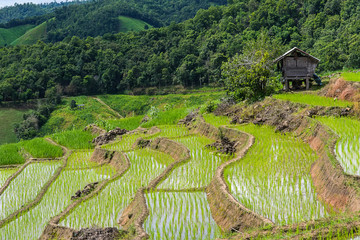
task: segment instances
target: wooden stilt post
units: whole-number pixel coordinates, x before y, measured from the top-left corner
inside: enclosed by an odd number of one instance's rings
[[[309,85],[310,87],[309,83],[310,85],[309,81],[309,77],[307,77],[306,80],[306,90],[309,90]]]
[[[285,79],[285,91],[289,91],[289,83],[288,79]]]

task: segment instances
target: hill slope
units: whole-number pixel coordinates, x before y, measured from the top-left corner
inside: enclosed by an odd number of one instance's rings
[[[11,28],[6,29],[4,28],[0,28],[0,46],[3,46],[8,45],[18,38],[25,34],[26,32],[34,27],[34,25],[28,24],[24,25],[18,26]]]
[[[144,93],[149,86],[148,93],[169,86],[179,86],[192,87],[221,84],[221,65],[229,58],[253,46],[270,51],[274,56],[295,45],[321,59],[318,70],[334,70],[346,67],[353,68],[360,65],[360,24],[357,20],[360,14],[353,10],[360,7],[359,2],[344,1],[339,11],[332,7],[332,0],[319,4],[298,0],[292,3],[273,1],[261,1],[258,5],[254,6],[244,1],[228,6],[212,7],[207,10],[200,10],[194,18],[179,24],[174,23],[167,27],[151,29],[147,31],[115,34],[109,34],[101,38],[89,38],[82,40],[76,37],[54,44],[37,44],[26,48],[26,52],[10,48],[0,49],[0,94],[5,99],[19,98],[22,89],[29,89],[31,97],[43,97],[48,89],[55,87],[64,94],[82,94],[119,93],[125,92]],[[20,83],[12,79],[27,79]]]
[[[47,23],[45,22],[29,30],[23,35],[12,42],[11,43],[10,45],[28,45],[36,43],[37,41],[45,38],[46,36],[46,31]]]

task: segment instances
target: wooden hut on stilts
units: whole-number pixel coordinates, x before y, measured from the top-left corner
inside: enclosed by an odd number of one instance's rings
[[[304,82],[307,91],[310,86],[310,79],[314,78],[315,70],[320,60],[317,58],[296,47],[293,48],[273,61],[278,64],[278,69],[282,71],[283,81],[285,91],[289,91],[290,81],[293,88],[299,88]]]

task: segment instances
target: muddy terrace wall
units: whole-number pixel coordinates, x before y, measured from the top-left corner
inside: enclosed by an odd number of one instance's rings
[[[151,142],[146,146],[151,149],[160,151],[170,155],[175,161],[168,166],[161,174],[151,181],[147,187],[138,190],[134,199],[128,207],[124,211],[118,222],[125,230],[130,230],[128,229],[134,228],[136,233],[134,239],[144,239],[148,238],[148,235],[144,229],[143,225],[146,219],[149,215],[149,210],[148,210],[145,196],[146,192],[150,191],[155,188],[179,165],[187,161],[190,157],[190,151],[184,145],[169,139],[160,137],[149,141]],[[144,139],[139,138],[135,143],[133,147],[136,148],[137,144]]]
[[[40,240],[56,239],[60,240],[91,239],[115,239],[119,237],[123,233],[115,228],[103,228],[85,229],[77,230],[59,225],[59,222],[70,213],[72,210],[83,202],[93,197],[103,189],[110,182],[115,180],[123,175],[127,170],[130,166],[130,162],[127,157],[123,153],[96,148],[94,152],[91,157],[91,160],[103,164],[107,163],[116,168],[117,172],[112,178],[103,181],[98,184],[94,191],[87,195],[74,201],[63,211],[61,213],[50,220],[40,238]],[[90,239],[89,236],[93,236]]]
[[[360,210],[360,179],[346,174],[336,158],[334,151],[335,144],[338,139],[337,135],[328,128],[315,120],[303,116],[300,126],[294,132],[312,147],[319,155],[319,159],[312,165],[310,173],[319,197],[336,211],[342,211],[355,212]]]

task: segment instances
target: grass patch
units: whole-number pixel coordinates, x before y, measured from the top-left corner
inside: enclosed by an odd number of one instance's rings
[[[24,109],[3,108],[0,108],[0,120],[1,124],[0,131],[0,144],[11,143],[17,142],[18,140],[14,132],[14,124],[16,123],[20,123],[23,119],[23,114],[30,110]]]
[[[10,45],[13,41],[25,34],[26,32],[34,27],[34,25],[27,24],[25,25],[18,26],[11,28],[0,28],[0,46]]]
[[[29,30],[24,34],[16,39],[12,42],[11,41],[11,45],[15,46],[16,45],[26,45],[35,44],[37,41],[42,39],[46,37],[46,33],[47,23],[45,22]]]
[[[332,98],[315,95],[311,94],[293,93],[283,93],[285,94],[281,94],[273,95],[273,98],[281,100],[289,101],[299,103],[315,106],[336,107],[349,107],[353,105],[353,103],[351,102],[340,100],[336,100]]]
[[[0,165],[22,164],[26,161],[25,160],[19,153],[20,149],[19,144],[6,144],[0,146]]]
[[[52,113],[50,118],[46,124],[41,128],[41,132],[45,135],[64,130],[82,129],[86,126],[97,121],[105,121],[111,119],[115,119],[119,118],[110,110],[105,106],[94,99],[90,97],[84,96],[79,96],[77,97],[64,98],[62,103],[58,105],[56,110]],[[83,109],[71,109],[70,104],[71,100],[75,100],[77,104],[83,104],[85,105]]]
[[[198,107],[206,102],[219,99],[224,96],[224,92],[206,92],[204,93],[180,94],[158,95],[154,96],[140,95],[142,96],[121,95],[103,95],[98,97],[102,100],[112,108],[118,112],[123,116],[141,115],[145,114],[149,111],[151,107],[155,107],[161,110],[166,110],[178,108],[194,108]]]
[[[71,131],[66,131],[53,134],[51,137],[52,139],[61,145],[62,145],[71,149],[89,149],[94,148],[94,145],[91,143],[92,139],[96,136],[86,131],[78,130],[69,130]]]
[[[344,78],[343,79],[347,81],[360,82],[360,72],[344,72],[340,75]]]
[[[219,127],[225,125],[230,125],[230,118],[226,116],[216,116],[213,114],[203,114],[203,117],[206,122],[211,124],[212,125],[216,127]]]
[[[143,119],[143,116],[141,114],[140,116],[130,117],[121,119],[105,120],[96,121],[95,124],[100,127],[108,131],[109,131],[116,128],[117,127],[124,129],[130,130],[130,131],[135,129],[139,127],[142,119]]]
[[[22,147],[35,158],[52,158],[61,157],[63,154],[62,148],[54,145],[42,138],[37,138],[27,141],[23,141],[19,143],[21,147]]]
[[[119,16],[118,18],[120,21],[120,26],[119,31],[122,32],[135,31],[139,31],[146,30],[146,25],[148,29],[154,27],[149,24],[143,21],[142,20],[124,16]]]
[[[179,120],[185,117],[190,111],[189,109],[183,108],[177,108],[170,110],[166,111],[162,111],[158,112],[156,116],[152,116],[154,117],[149,121],[143,124],[142,127],[146,127],[146,128],[154,126],[163,125],[170,125],[177,124]]]

